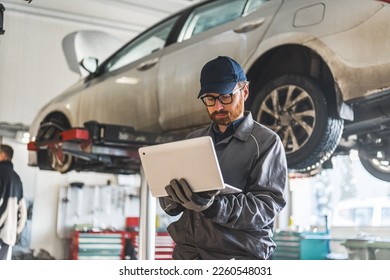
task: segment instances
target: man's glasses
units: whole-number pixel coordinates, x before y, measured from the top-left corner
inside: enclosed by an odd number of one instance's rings
[[[215,97],[215,96],[206,95],[202,97],[201,98],[202,102],[208,107],[214,106],[216,103],[217,98],[221,104],[226,105],[231,104],[233,100],[233,95],[240,91],[244,86],[242,86],[231,93],[229,94],[221,94]]]

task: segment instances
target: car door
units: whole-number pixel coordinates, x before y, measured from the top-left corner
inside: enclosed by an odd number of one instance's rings
[[[243,0],[235,0],[233,1],[214,1],[197,7],[189,14],[177,39],[178,43],[172,45],[168,47],[160,61],[158,85],[158,101],[160,109],[160,116],[159,121],[163,131],[167,131],[195,127],[209,122],[204,106],[201,101],[196,99],[200,88],[199,79],[201,69],[206,62],[220,55],[230,56],[235,59],[245,67],[245,63],[254,52],[265,33],[272,19],[282,2],[281,0],[270,1],[260,0],[247,1]]]
[[[159,61],[163,51],[167,39],[179,16],[177,15],[148,30],[147,31],[129,43],[107,60],[101,68],[98,77],[90,81],[86,88],[82,93],[80,98],[79,117],[83,121],[95,120],[101,123],[124,125],[133,127],[138,130],[147,131],[159,131],[158,116],[159,109],[157,99],[157,77]]]

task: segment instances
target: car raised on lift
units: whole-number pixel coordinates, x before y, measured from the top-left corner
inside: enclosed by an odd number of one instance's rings
[[[204,106],[196,98],[199,87],[199,71],[206,62],[220,55],[231,56],[243,66],[250,82],[250,96],[245,107],[252,112],[255,119],[278,133],[285,147],[289,169],[299,172],[310,172],[319,168],[334,155],[348,153],[350,149],[357,149],[362,163],[369,172],[379,179],[390,181],[390,55],[386,48],[390,45],[390,10],[389,1],[360,0],[321,1],[311,0],[214,0],[198,3],[175,14],[153,26],[126,44],[104,61],[88,57],[81,64],[89,71],[88,75],[43,107],[33,122],[30,131],[32,141],[43,141],[55,138],[60,132],[70,128],[83,126],[85,122],[93,120],[102,123],[130,126],[139,131],[182,135],[209,122]],[[85,159],[48,149],[40,151],[30,151],[29,165],[65,172],[73,169],[81,170],[80,165]]]

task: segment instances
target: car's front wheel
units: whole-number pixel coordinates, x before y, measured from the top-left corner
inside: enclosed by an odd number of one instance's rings
[[[256,95],[251,110],[255,119],[259,122],[277,133],[280,137],[283,143],[286,153],[289,168],[294,170],[306,172],[310,170],[318,168],[323,162],[330,158],[340,140],[343,128],[343,120],[338,117],[331,116],[328,111],[327,103],[323,89],[313,80],[308,77],[301,75],[284,75],[271,81],[262,88]]]
[[[61,173],[65,173],[71,170],[73,166],[74,157],[68,154],[67,154],[62,151],[62,144],[60,141],[56,141],[59,139],[59,134],[70,127],[66,120],[64,119],[49,118],[43,122],[40,126],[37,137],[37,142],[48,143],[45,148],[38,150],[38,165],[41,170],[53,170],[57,171]]]

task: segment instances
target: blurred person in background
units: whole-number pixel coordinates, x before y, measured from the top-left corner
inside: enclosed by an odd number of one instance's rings
[[[25,226],[27,219],[27,212],[26,203],[23,194],[23,186],[19,176],[14,170],[12,161],[13,155],[13,148],[7,145],[0,144],[0,260],[11,259],[12,251],[12,246],[14,246],[18,238]]]

